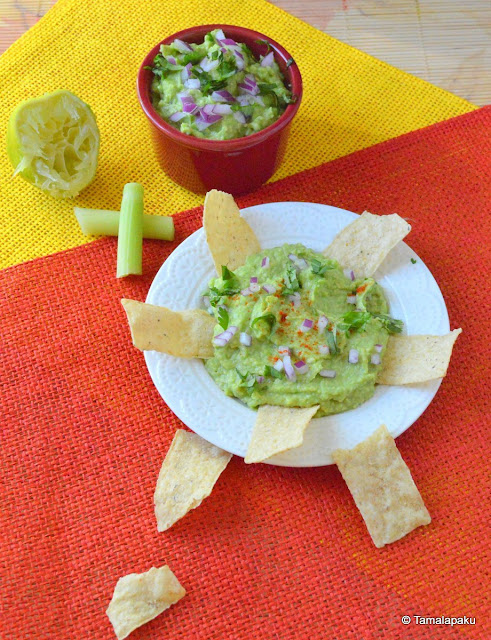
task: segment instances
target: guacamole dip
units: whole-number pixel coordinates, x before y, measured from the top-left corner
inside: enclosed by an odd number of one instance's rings
[[[352,271],[342,269],[338,263],[298,244],[265,250],[248,258],[245,264],[233,273],[226,267],[222,267],[222,276],[211,281],[209,289],[204,296],[204,304],[217,320],[214,336],[214,356],[206,361],[206,368],[218,385],[227,395],[237,397],[252,408],[265,404],[293,407],[308,407],[319,404],[318,416],[342,412],[360,405],[373,395],[377,374],[381,366],[389,334],[402,331],[402,322],[388,316],[388,305],[381,287],[372,278],[357,279]]]
[[[293,99],[271,50],[257,61],[248,47],[225,36],[222,30],[218,29],[206,34],[202,44],[189,44],[177,39],[170,45],[162,45],[151,69],[154,74],[152,85],[152,100],[154,108],[170,124],[183,133],[202,138],[224,140],[247,136],[263,129],[277,120]]]

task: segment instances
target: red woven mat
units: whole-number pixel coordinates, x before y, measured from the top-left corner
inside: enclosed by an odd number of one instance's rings
[[[143,277],[119,282],[115,277],[116,242],[109,238],[0,272],[1,467],[2,482],[0,554],[3,608],[1,639],[109,639],[114,637],[105,612],[118,577],[168,563],[189,593],[181,602],[133,634],[131,638],[266,639],[488,638],[486,595],[489,561],[485,522],[488,509],[486,486],[488,394],[485,372],[490,352],[488,274],[491,126],[491,109],[484,109],[390,141],[269,186],[240,202],[241,206],[266,201],[298,200],[324,202],[356,211],[394,212],[410,218],[413,229],[407,241],[425,261],[440,284],[449,310],[452,328],[463,326],[446,379],[426,413],[397,441],[432,516],[432,524],[381,550],[375,549],[337,468],[291,469],[247,465],[234,457],[209,498],[166,533],[157,534],[152,497],[160,465],[179,422],[154,390],[141,353],[131,346],[127,324],[119,301],[122,296],[143,299],[158,268],[176,244],[145,242]],[[402,616],[472,616],[476,624],[456,627],[400,623]],[[179,241],[200,225],[200,209],[175,216]]]

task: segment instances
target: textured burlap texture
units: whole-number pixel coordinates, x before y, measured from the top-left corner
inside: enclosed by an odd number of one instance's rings
[[[490,141],[491,109],[484,109],[381,144],[276,183],[240,201],[241,206],[269,201],[299,200],[324,202],[356,211],[394,212],[411,219],[412,231],[407,241],[426,262],[440,285],[449,310],[451,327],[463,327],[447,376],[429,409],[397,442],[434,521],[382,550],[375,548],[337,468],[292,469],[246,464],[234,456],[209,498],[163,535],[157,533],[152,497],[160,465],[179,423],[153,387],[141,353],[132,347],[120,297],[144,299],[156,271],[178,242],[201,225],[201,207],[176,216],[177,240],[171,244],[147,241],[144,248],[144,276],[123,281],[115,279],[116,241],[106,239],[0,271],[0,390],[2,423],[0,457],[3,480],[0,550],[3,607],[2,639],[101,640],[115,637],[104,613],[118,577],[168,563],[189,593],[176,606],[130,636],[136,640],[159,638],[262,640],[266,638],[354,640],[490,638],[487,603],[489,557],[485,525],[488,516],[487,481],[489,395],[485,375],[491,349],[487,332],[489,255],[484,246],[490,231]],[[401,624],[402,615],[476,617],[476,626],[445,627]]]
[[[69,89],[92,106],[101,129],[101,155],[96,180],[74,200],[77,206],[118,210],[123,186],[127,182],[138,181],[144,185],[147,213],[169,214],[199,204],[201,198],[173,184],[158,166],[151,144],[147,122],[138,104],[135,87],[137,70],[146,53],[164,37],[186,27],[217,22],[240,25],[255,29],[280,42],[295,57],[304,79],[304,99],[291,131],[291,139],[284,162],[274,179],[281,178],[409,131],[470,111],[475,108],[466,101],[375,59],[320,32],[263,0],[144,0],[58,0],[55,6],[0,58],[0,146],[4,147],[6,123],[10,112],[21,100],[60,88]],[[12,169],[4,153],[0,155],[0,268],[87,242],[79,230],[73,215],[73,202],[58,202],[23,182],[21,178],[12,179]]]

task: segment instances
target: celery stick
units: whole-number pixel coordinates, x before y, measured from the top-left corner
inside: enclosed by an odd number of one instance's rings
[[[108,210],[90,209],[75,207],[74,212],[82,232],[86,235],[118,236],[120,212]],[[143,238],[163,240],[170,241],[174,240],[174,222],[172,217],[167,216],[143,214]]]
[[[124,186],[121,207],[118,234],[117,261],[117,277],[120,278],[132,274],[137,275],[141,275],[142,271],[142,245],[143,199],[143,186],[137,183],[129,183]]]

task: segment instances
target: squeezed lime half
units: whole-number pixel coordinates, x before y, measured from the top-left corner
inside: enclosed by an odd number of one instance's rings
[[[15,170],[14,175],[20,175],[26,180],[57,199],[74,197],[93,180],[97,168],[100,137],[94,114],[89,106],[68,90],[58,90],[39,97],[26,100],[18,105],[11,114],[7,130],[7,153]]]

